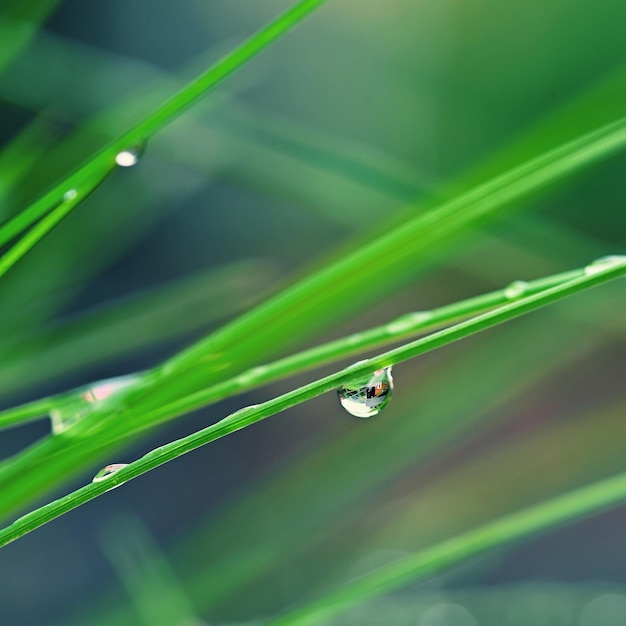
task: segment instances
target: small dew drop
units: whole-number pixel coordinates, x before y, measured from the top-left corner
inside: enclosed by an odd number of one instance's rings
[[[514,299],[523,296],[526,292],[529,286],[527,282],[517,280],[519,281],[514,281],[504,288],[504,296],[508,299]]]
[[[116,473],[120,470],[128,466],[128,464],[121,464],[111,464],[106,466],[97,473],[92,480],[92,483],[102,482],[106,480]]]
[[[348,382],[338,389],[338,397],[343,408],[350,414],[359,418],[368,418],[377,415],[389,402],[393,389],[392,367],[376,370],[370,377]]]
[[[122,167],[131,167],[137,164],[141,155],[143,151],[143,146],[134,146],[123,150],[118,153],[115,158],[115,162]]]
[[[609,255],[597,259],[591,262],[584,270],[586,275],[593,275],[609,269],[615,265],[626,263],[626,255]]]
[[[63,194],[63,202],[67,202],[76,198],[78,194],[76,190],[74,189],[70,189]]]
[[[249,412],[251,410],[255,409],[260,405],[256,404],[252,404],[254,405],[248,405],[239,409],[233,413],[227,416],[229,420],[233,420],[239,417],[241,414]]]

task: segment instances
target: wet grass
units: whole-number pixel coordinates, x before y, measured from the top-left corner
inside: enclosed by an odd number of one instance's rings
[[[240,315],[225,307],[227,322],[198,336],[202,324],[189,317],[188,330],[197,332],[187,346],[131,375],[129,384],[100,400],[93,393],[100,381],[47,395],[0,411],[0,427],[14,427],[48,415],[81,410],[80,417],[0,463],[0,513],[7,521],[19,511],[28,511],[0,531],[0,545],[11,543],[118,487],[199,448],[283,411],[301,406],[375,370],[407,362],[508,321],[516,329],[516,318],[567,298],[557,308],[559,315],[595,319],[579,312],[602,298],[607,287],[586,291],[626,273],[624,256],[611,256],[576,270],[577,264],[544,263],[535,249],[531,259],[552,270],[505,277],[503,289],[470,291],[439,306],[406,309],[389,321],[324,341],[319,338],[384,300],[401,296],[404,288],[430,267],[455,260],[459,241],[481,228],[505,228],[512,210],[543,199],[610,163],[626,148],[626,118],[607,110],[593,125],[572,123],[546,140],[544,130],[553,126],[550,115],[536,124],[536,130],[462,175],[450,177],[431,197],[392,216],[384,228],[358,234],[340,249],[250,306],[247,300]],[[336,572],[333,587],[311,584],[293,595],[302,607],[264,621],[274,624],[322,624],[363,601],[447,570],[461,561],[623,502],[626,498],[623,474],[599,477],[588,472],[594,484],[562,486],[530,505],[521,502],[496,519],[471,520],[462,528],[351,582]],[[178,116],[193,116],[193,106],[324,3],[307,0],[297,3],[181,89],[89,157],[31,202],[14,210],[0,226],[0,279],[8,278],[46,242],[85,201],[111,190],[119,152],[155,140]],[[359,149],[292,124],[234,107],[218,131],[260,148],[268,160],[279,156],[295,168],[317,168],[344,181],[339,196],[358,184],[399,201],[414,193],[428,194],[432,184],[390,158],[362,155]],[[71,491],[71,481],[94,472],[157,427],[223,400],[235,399],[263,386],[293,379],[325,366],[333,371],[311,382],[299,382],[275,397],[238,410],[209,426],[160,445],[131,462],[120,465],[105,478]],[[226,552],[222,581],[211,585],[214,603],[207,612],[279,565],[269,551],[236,540]],[[195,303],[206,282],[191,282],[113,312],[112,320],[97,314],[83,336],[93,337],[111,322],[112,338],[119,332],[116,319],[124,319],[122,336],[132,337],[149,311],[167,309],[171,298]],[[37,158],[27,146],[39,131],[36,123],[5,149],[6,177],[0,179],[0,191],[6,197],[25,180]],[[44,327],[43,338],[16,356],[14,363],[44,362],[55,343],[49,327]],[[209,281],[220,299],[240,276],[251,272],[255,262],[216,274]],[[325,500],[335,501],[323,465],[306,476],[310,489]],[[508,373],[508,385],[538,383],[552,374],[547,353],[535,380],[524,370]],[[302,515],[285,530],[285,541],[300,559],[299,549],[311,550],[297,530],[307,525]],[[161,330],[167,317],[154,315],[145,337],[136,345],[151,346],[171,331]],[[392,445],[378,460],[380,474],[402,472]],[[563,108],[563,118],[577,120],[595,99],[590,96]],[[433,432],[447,433],[460,409],[452,407],[433,422]],[[210,574],[198,570],[187,584],[191,596],[209,585]],[[336,490],[337,508],[347,493],[360,490],[357,479]],[[372,456],[346,442],[343,456],[362,459]],[[495,347],[490,362],[509,363],[511,351]],[[584,332],[576,329],[566,340],[586,349]],[[69,352],[77,364],[86,356],[79,340]],[[191,604],[178,589],[176,599],[188,619]],[[471,392],[460,383],[449,385],[450,391],[469,399]],[[432,405],[445,406],[446,385],[433,385],[440,390]],[[105,128],[94,123],[78,128],[77,136]],[[600,93],[624,78],[617,74],[594,91]],[[130,101],[116,109],[121,120],[136,105]],[[14,322],[19,332],[28,332],[29,316]],[[530,258],[511,243],[510,257]],[[567,244],[567,229],[557,227],[557,238]],[[624,331],[618,320],[611,335],[609,342]],[[487,405],[493,400],[486,389],[477,393]],[[37,285],[37,264],[26,270]],[[276,502],[281,496],[269,493],[260,502]],[[346,368],[345,361],[362,355],[365,359]],[[437,453],[437,446],[425,444],[425,455]],[[144,600],[138,603],[140,613],[151,614]],[[310,572],[327,570],[323,558]],[[255,176],[244,178],[246,187],[255,186]],[[530,336],[543,343],[541,329]],[[10,381],[11,357],[4,366]],[[276,605],[260,609],[275,615]],[[92,344],[107,352],[103,340]],[[583,244],[596,251],[597,241]],[[578,251],[579,239],[567,249]],[[337,474],[350,470],[339,464]],[[51,499],[59,488],[65,495]]]

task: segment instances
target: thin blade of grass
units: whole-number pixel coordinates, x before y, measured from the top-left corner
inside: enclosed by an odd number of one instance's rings
[[[103,481],[90,484],[44,506],[20,518],[0,532],[0,547],[9,543],[115,487],[120,485],[195,449],[317,396],[337,388],[348,381],[369,375],[372,371],[405,361],[542,307],[566,297],[613,279],[626,275],[626,258],[616,257],[609,262],[594,266],[582,276],[511,304],[500,307],[481,315],[372,358],[368,359],[259,405],[242,409],[215,424],[188,436],[157,448],[119,470]],[[166,407],[166,412],[187,411],[199,398],[192,397]],[[624,494],[626,498],[626,483]]]
[[[187,85],[131,129],[104,148],[0,229],[0,247],[23,231],[45,214],[58,202],[58,198],[66,191],[80,186],[97,172],[112,166],[118,153],[126,149],[143,144],[152,136],[176,118],[212,89],[275,41],[325,2],[325,0],[301,0],[224,57],[203,74]]]
[[[123,419],[110,421],[97,437],[47,437],[9,459],[0,471],[0,504],[3,516],[29,504],[49,490],[58,486],[69,476],[77,475],[86,463],[92,466],[100,459],[110,458],[121,439],[128,445],[129,437],[157,423],[176,417],[166,413],[145,415],[139,411],[124,415]],[[390,345],[405,337],[412,326],[416,335],[452,323],[462,312],[471,313],[470,303],[483,304],[486,308],[507,301],[504,290],[495,292],[430,311],[412,314],[378,328],[344,338],[342,342],[334,342],[259,368],[254,368],[232,379],[208,385],[202,400],[204,407],[227,396],[248,391],[259,386],[312,368],[325,362],[334,352],[334,360],[380,345]],[[528,294],[541,285],[547,286],[582,274],[581,269],[530,282]],[[22,407],[17,406],[0,413],[0,423],[14,424],[18,421]],[[71,392],[51,399],[54,406],[61,404]],[[74,392],[75,396],[84,393],[84,387]],[[428,440],[422,432],[420,440]],[[476,307],[474,314],[483,310]],[[523,295],[518,292],[517,299]]]

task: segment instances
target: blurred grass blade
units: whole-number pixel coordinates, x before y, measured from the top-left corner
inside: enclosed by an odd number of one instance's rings
[[[626,146],[626,117],[550,151],[472,189],[387,233],[382,235],[339,260],[296,284],[282,293],[166,362],[160,369],[165,376],[176,375],[196,365],[201,366],[204,359],[216,353],[228,352],[228,363],[251,364],[249,355],[261,352],[276,353],[278,345],[276,337],[279,331],[283,348],[310,334],[325,322],[328,310],[332,308],[337,318],[357,309],[375,297],[379,299],[405,275],[414,272],[414,262],[428,247],[509,203],[560,179]],[[377,286],[375,291],[362,288],[365,283]]]
[[[97,307],[79,316],[48,327],[38,333],[32,332],[8,346],[0,365],[0,378],[4,381],[19,381],[27,376],[31,385],[37,384],[44,378],[58,377],[94,364],[110,362],[143,350],[166,346],[199,332],[205,332],[210,326],[230,317],[255,304],[270,288],[278,278],[278,270],[271,262],[261,259],[249,259],[180,279],[153,289]]]
[[[41,399],[4,411],[0,412],[0,429],[16,426],[39,418],[48,416],[49,412],[55,405],[55,397],[51,397]]]
[[[0,247],[6,243],[45,214],[58,202],[58,198],[67,190],[79,187],[99,171],[112,167],[117,154],[134,146],[143,145],[152,136],[159,131],[226,78],[280,37],[322,4],[326,0],[301,0],[224,57],[203,74],[187,85],[131,129],[108,145],[19,214],[18,218],[10,221],[0,230]]]
[[[261,404],[244,408],[228,416],[217,423],[193,434],[154,449],[136,461],[121,468],[105,480],[87,485],[20,518],[0,532],[0,546],[5,545],[108,491],[112,488],[139,476],[180,456],[218,439],[319,395],[336,389],[344,383],[370,375],[372,371],[405,361],[542,307],[566,297],[613,279],[626,275],[626,257],[613,257],[589,265],[582,276],[494,310],[377,356],[357,363],[340,371]],[[183,413],[198,405],[199,397],[191,397],[160,409],[166,414]],[[82,426],[80,421],[74,428]]]
[[[0,152],[0,223],[8,218],[10,210],[10,204],[13,199],[12,195],[19,183],[26,184],[25,177],[30,172],[34,165],[50,147],[56,138],[49,128],[49,122],[46,113],[37,117],[23,130],[9,142],[3,146]]]
[[[413,336],[448,326],[460,320],[486,312],[498,306],[540,293],[550,288],[584,276],[584,270],[574,270],[527,282],[518,281],[502,289],[428,311],[418,311],[404,315],[386,324],[329,342],[261,366],[250,369],[235,377],[222,382],[217,382],[198,393],[185,399],[181,398],[179,403],[190,402],[189,407],[197,408],[240,393],[344,359],[360,354],[366,351],[395,343]],[[124,431],[119,434],[126,435],[153,426],[158,422],[152,413],[138,413],[135,419],[131,418],[124,421]],[[102,422],[102,427],[108,435],[116,435],[108,427],[115,428],[115,422],[110,423]],[[163,413],[161,419],[171,419],[167,413]]]
[[[130,435],[177,416],[171,412],[147,413],[137,411],[125,413],[122,420],[109,420],[96,437],[48,437],[13,457],[0,471],[0,510],[5,517],[14,510],[29,504],[49,490],[59,486],[67,477],[77,475],[84,464],[94,465],[98,459],[104,460],[111,455],[119,439],[128,442]],[[337,342],[332,342],[240,374],[234,378],[208,385],[203,393],[192,400],[198,405],[205,406],[224,398],[245,392],[257,387],[329,362],[378,346],[396,343],[402,338],[446,325],[470,313],[476,314],[493,306],[518,299],[524,295],[516,282],[514,295],[507,289],[476,297],[437,309],[410,314],[377,328],[346,337]],[[547,287],[582,275],[582,269],[528,282],[525,296]],[[14,424],[19,421],[23,407],[18,406],[0,413],[0,423]],[[51,398],[53,404],[71,396],[72,392]],[[530,369],[534,353],[526,353],[525,359]],[[465,398],[472,398],[473,389],[465,389]],[[507,381],[505,370],[500,368],[497,373]],[[422,432],[419,436],[422,442],[429,440]],[[508,373],[509,379],[518,375],[516,371]],[[33,473],[41,473],[34,484]],[[595,311],[582,313],[593,318]],[[72,394],[85,393],[83,387]],[[493,350],[492,358],[497,358],[498,351]],[[441,406],[440,399],[435,404],[438,410]],[[413,457],[416,449],[412,447],[410,453]],[[560,345],[557,339],[552,346]]]
[[[434,186],[434,179],[398,160],[360,144],[295,123],[282,117],[274,116],[267,112],[248,108],[238,102],[217,111],[215,117],[219,123],[218,131],[283,153],[317,168],[358,183],[376,192],[381,192],[406,202],[414,200],[417,194]]]
[[[29,42],[42,24],[60,1],[58,0],[38,0],[34,2],[25,2],[21,0],[4,0],[3,6],[0,12],[0,75]]]
[[[131,598],[139,619],[138,623],[148,626],[189,626],[200,623],[191,603],[177,577],[147,529],[137,517],[117,517],[105,523],[99,533],[101,546]]]
[[[377,596],[407,584],[427,578],[473,556],[497,547],[503,546],[566,522],[618,505],[626,501],[626,473],[552,499],[455,537],[410,556],[401,559],[353,581],[311,604],[267,623],[267,626],[310,626],[322,623],[352,605],[371,597]]]

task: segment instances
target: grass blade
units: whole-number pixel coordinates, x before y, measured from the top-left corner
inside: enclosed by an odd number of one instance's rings
[[[79,187],[101,170],[113,167],[116,155],[122,151],[131,147],[144,144],[148,139],[172,121],[212,89],[275,41],[322,4],[326,0],[301,0],[224,57],[202,75],[187,85],[134,127],[112,142],[36,201],[0,229],[0,246],[5,244],[52,209],[65,191]]]
[[[472,189],[399,227],[364,246],[287,290],[166,362],[160,371],[167,376],[178,374],[198,365],[212,354],[227,351],[229,363],[251,364],[249,355],[259,351],[276,352],[277,336],[281,336],[282,346],[314,331],[326,317],[328,307],[347,313],[361,306],[372,298],[371,290],[361,288],[365,284],[377,284],[376,297],[381,298],[387,289],[395,285],[402,274],[412,272],[415,258],[430,246],[497,210],[504,205],[520,198],[626,146],[626,117],[550,151]],[[205,380],[206,372],[201,372],[201,379]]]
[[[489,312],[354,365],[257,406],[244,408],[228,416],[219,422],[193,434],[155,449],[111,475],[107,480],[87,485],[20,518],[0,532],[0,546],[5,545],[89,501],[117,486],[204,445],[314,397],[335,389],[345,382],[368,375],[371,371],[402,362],[504,322],[556,301],[612,279],[626,275],[626,257],[613,257],[587,266],[583,276],[545,290],[514,303],[497,308]],[[166,407],[167,412],[187,411],[199,398],[192,397]],[[626,498],[626,487],[624,478],[620,484]],[[598,500],[591,498],[592,504]]]
[[[251,369],[234,378],[212,385],[202,395],[202,406],[239,393],[243,393],[252,389],[356,355],[371,349],[395,343],[410,337],[450,325],[462,319],[479,314],[506,303],[541,292],[548,288],[559,285],[584,275],[584,270],[575,270],[530,281],[517,281],[502,289],[427,311],[418,311],[404,315],[386,324],[323,344],[262,366]],[[117,436],[127,436],[156,424],[149,420],[149,415],[139,414],[136,420],[126,420],[122,431]],[[31,415],[28,411],[24,413],[26,405],[0,411],[0,430],[5,426],[14,426],[20,422],[20,415]],[[54,406],[55,400],[61,397],[69,397],[70,391],[47,399],[48,404]],[[114,427],[115,423],[109,423],[109,427]],[[112,429],[103,427],[108,433]],[[145,324],[145,311],[142,315]]]
[[[89,180],[79,187],[67,189],[58,199],[56,206],[35,225],[0,258],[0,278],[56,226],[79,204],[101,184],[112,171],[112,167],[108,167],[100,172],[94,172]]]

